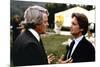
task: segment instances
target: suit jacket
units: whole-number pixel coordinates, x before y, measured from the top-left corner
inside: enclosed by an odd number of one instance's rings
[[[71,57],[73,60],[73,62],[84,62],[95,61],[95,50],[93,46],[89,41],[84,38],[86,37],[83,37],[83,38],[78,44]],[[67,56],[68,50],[65,55],[65,56],[64,60],[68,59],[66,58]]]
[[[15,41],[13,46],[11,50],[11,59],[13,63],[14,66],[18,66],[33,65],[48,64],[47,57],[47,56],[44,49],[42,42],[43,41],[39,42],[38,41],[35,37],[30,31],[26,30],[26,31],[19,35]]]

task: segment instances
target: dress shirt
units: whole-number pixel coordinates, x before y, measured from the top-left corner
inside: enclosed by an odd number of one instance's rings
[[[40,37],[38,33],[33,29],[28,29],[36,38],[40,43]]]
[[[82,40],[83,36],[83,35],[79,37],[75,39],[74,38],[75,43],[72,49],[71,55],[69,56],[73,56],[72,55],[75,50],[75,49],[80,41]]]

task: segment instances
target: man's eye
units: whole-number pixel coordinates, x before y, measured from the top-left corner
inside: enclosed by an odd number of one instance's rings
[[[74,23],[73,23],[73,25],[78,25]]]

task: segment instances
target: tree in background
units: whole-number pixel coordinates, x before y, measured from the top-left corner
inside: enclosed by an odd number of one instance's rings
[[[15,15],[17,14],[18,15],[22,18],[20,19],[23,20],[24,11],[25,11],[27,7],[28,9],[28,7],[33,5],[37,5],[47,8],[50,14],[49,15],[49,28],[52,28],[53,30],[54,26],[54,14],[58,12],[66,10],[74,7],[79,6],[84,8],[88,10],[91,10],[96,8],[92,5],[87,5],[73,4],[59,3],[50,3],[42,2],[38,2],[26,1],[28,2],[24,1],[17,1],[11,0],[10,7],[11,12],[10,13],[11,15],[10,16],[11,18]]]
[[[50,28],[54,28],[54,14],[58,12],[66,10],[67,8],[66,4],[53,3],[48,3],[44,6],[48,9],[49,13],[49,26]]]

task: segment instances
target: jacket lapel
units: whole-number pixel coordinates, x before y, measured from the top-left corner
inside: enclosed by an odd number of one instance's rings
[[[80,53],[79,52],[79,51],[84,44],[83,43],[85,39],[85,38],[84,36],[80,42],[79,42],[74,51],[72,55],[73,56]]]

